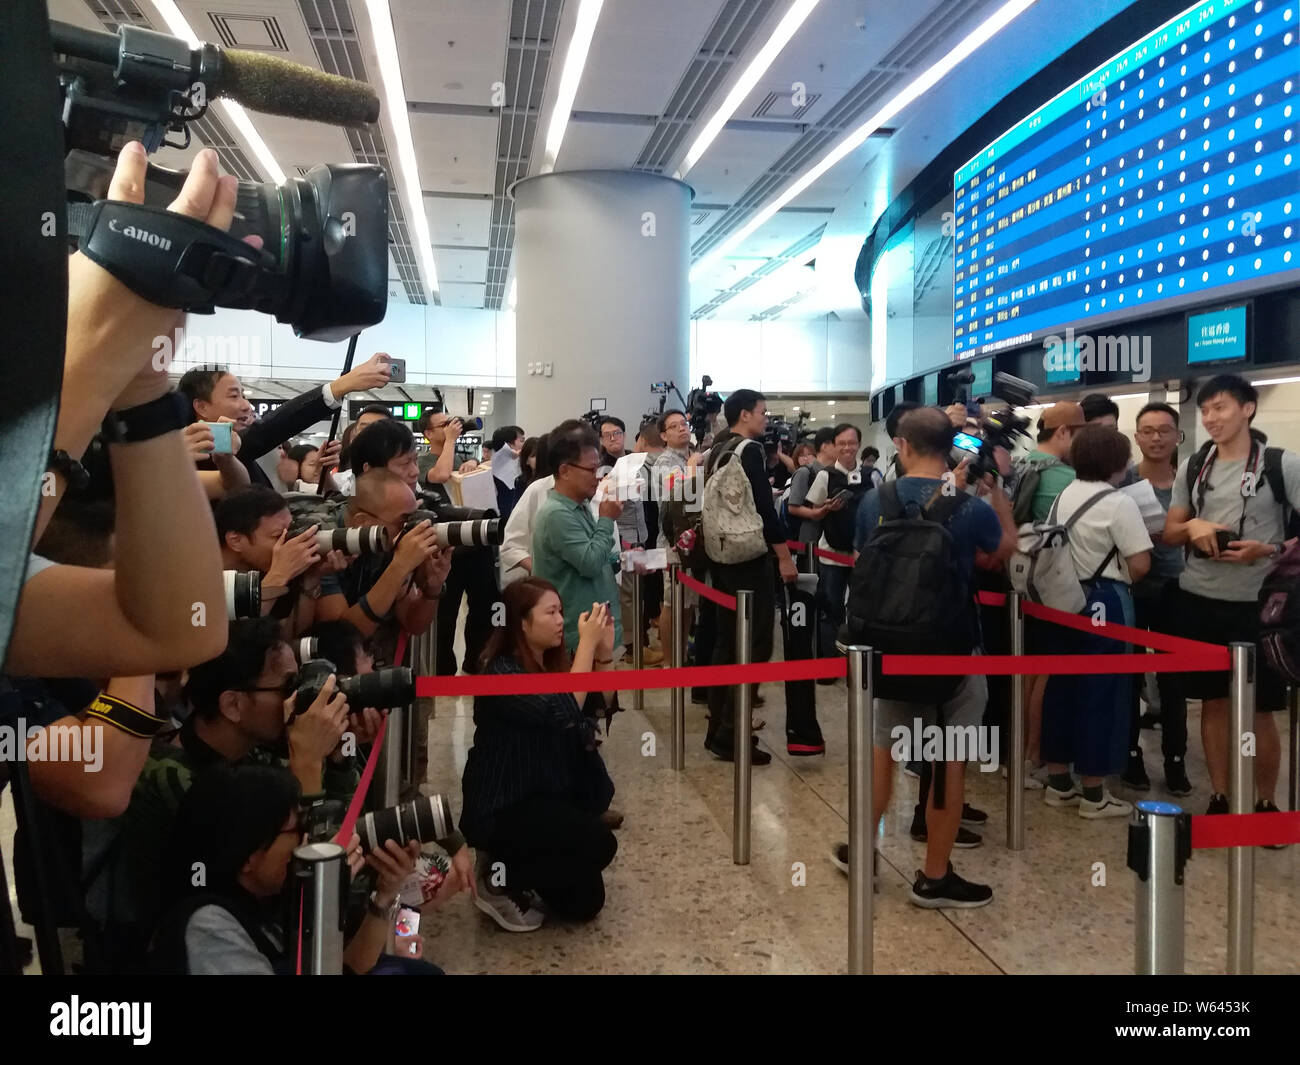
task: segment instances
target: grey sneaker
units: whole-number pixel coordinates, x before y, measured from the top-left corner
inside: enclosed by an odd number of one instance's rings
[[[1082,790],[1077,782],[1073,782],[1071,788],[1067,791],[1058,790],[1049,783],[1044,788],[1044,799],[1046,806],[1061,807],[1075,805],[1079,803],[1082,797]]]
[[[1117,799],[1110,794],[1104,787],[1101,800],[1094,802],[1082,797],[1078,801],[1078,813],[1081,818],[1088,819],[1100,819],[1118,817],[1127,817],[1132,811],[1132,805],[1125,801]]]
[[[508,931],[525,933],[537,930],[543,923],[544,917],[525,894],[513,892],[492,892],[481,880],[478,886],[478,896],[475,901],[476,906],[490,917],[502,928]]]

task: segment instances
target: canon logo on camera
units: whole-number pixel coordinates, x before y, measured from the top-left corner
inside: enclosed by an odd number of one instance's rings
[[[109,229],[113,232],[163,250],[169,250],[173,244],[171,240],[139,227],[128,225],[123,227],[116,218],[109,220]]]

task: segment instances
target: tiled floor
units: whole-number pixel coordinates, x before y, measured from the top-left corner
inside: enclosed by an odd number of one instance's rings
[[[770,766],[753,770],[752,864],[740,868],[731,862],[732,769],[703,751],[704,707],[688,707],[687,769],[679,773],[670,769],[668,692],[647,692],[645,711],[619,714],[603,748],[627,822],[618,834],[620,851],[606,875],[608,905],[589,926],[548,925],[529,935],[503,933],[463,895],[424,919],[426,956],[452,973],[838,973],[846,968],[847,880],[827,859],[831,844],[846,837],[847,797],[845,694],[843,682],[816,690],[829,753],[823,758],[789,759],[784,750],[782,688],[766,685],[762,741],[776,755]],[[970,773],[967,798],[991,814],[982,848],[956,852],[955,865],[965,876],[994,886],[994,903],[977,911],[923,911],[908,904],[907,891],[924,849],[907,835],[916,785],[897,770],[894,801],[880,845],[885,861],[875,907],[875,972],[880,973],[1127,973],[1133,966],[1134,875],[1125,868],[1126,821],[1089,822],[1043,805],[1040,792],[1026,793],[1026,849],[1017,853],[1005,849],[1005,784],[999,774]],[[1255,966],[1258,973],[1300,973],[1300,846],[1280,851],[1256,850]],[[1187,972],[1224,972],[1226,954],[1227,852],[1201,851],[1188,866],[1186,889]],[[431,786],[448,793],[459,811],[459,774],[473,737],[471,700],[441,700],[431,728]],[[1193,710],[1188,773],[1197,789],[1186,808],[1202,813],[1208,790]],[[0,805],[0,841],[11,873],[12,807]],[[1153,798],[1163,798],[1157,756],[1148,756]],[[1147,751],[1158,751],[1156,733],[1143,733]]]
[[[645,712],[618,715],[603,750],[618,791],[614,804],[627,814],[617,858],[607,873],[607,906],[590,926],[551,926],[527,935],[503,933],[464,898],[425,919],[426,955],[451,972],[648,972],[833,973],[845,971],[848,881],[827,859],[831,844],[846,837],[847,799],[845,691],[842,683],[818,689],[819,715],[828,745],[827,757],[789,759],[784,751],[782,689],[765,685],[766,706],[755,712],[768,723],[761,737],[775,756],[770,766],[753,770],[752,864],[742,868],[731,863],[732,768],[703,751],[704,707],[688,707],[687,770],[670,769],[668,692],[647,692]],[[1134,874],[1125,868],[1126,820],[1091,822],[1042,804],[1042,792],[1026,792],[1026,849],[1017,853],[1005,849],[1005,783],[999,774],[971,773],[967,799],[991,814],[982,848],[956,852],[955,865],[966,877],[994,886],[994,903],[974,911],[922,911],[906,901],[909,886],[924,850],[907,835],[917,785],[899,770],[881,849],[886,863],[875,907],[875,971],[879,973],[1125,973],[1133,971]],[[1258,973],[1300,973],[1300,847],[1256,853],[1255,965]],[[1226,953],[1226,852],[1201,851],[1187,867],[1187,972],[1224,972]],[[442,700],[431,728],[432,782],[458,800],[458,774],[473,736],[471,700]],[[1188,770],[1196,789],[1186,808],[1200,814],[1208,795],[1208,781],[1195,739]],[[1154,798],[1169,798],[1162,790],[1158,756],[1149,758]],[[1147,750],[1159,751],[1156,733],[1144,733]],[[654,757],[643,755],[647,735],[657,741]],[[795,887],[797,863],[803,863],[807,882]]]

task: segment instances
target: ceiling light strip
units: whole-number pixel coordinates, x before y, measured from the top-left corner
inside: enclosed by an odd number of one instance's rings
[[[544,174],[553,171],[564,138],[595,30],[604,0],[582,0],[575,26],[563,67],[556,100],[546,136],[544,162],[540,172]]]
[[[230,100],[220,99],[218,103],[231,123],[235,127],[263,168],[268,179],[278,185],[283,183],[286,178],[269,147],[257,131],[247,113],[241,105]],[[154,7],[172,35],[182,38],[193,48],[201,47],[203,43],[195,33],[173,0],[152,0]]]
[[[816,6],[819,0],[795,0],[772,34],[736,82],[718,109],[710,118],[688,150],[680,168],[674,176],[680,179],[696,164],[721,131],[726,122],[731,118]]]
[[[377,56],[384,96],[384,107],[395,141],[397,160],[398,182],[406,208],[405,212],[414,234],[414,246],[428,292],[435,295],[440,291],[432,251],[432,242],[422,192],[391,14],[387,0],[365,0]]]
[[[755,214],[753,218],[695,264],[691,271],[691,280],[695,280],[718,259],[725,255],[763,225],[780,210],[808,188],[840,161],[861,145],[877,130],[895,117],[906,106],[940,81],[950,71],[1032,5],[1037,0],[1009,0],[952,49],[886,102],[883,107],[847,136],[828,154]]]

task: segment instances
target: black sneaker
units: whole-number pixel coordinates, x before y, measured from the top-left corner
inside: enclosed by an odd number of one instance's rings
[[[1180,797],[1190,795],[1193,789],[1187,776],[1183,759],[1176,757],[1165,762],[1165,771],[1166,787],[1170,794]]]
[[[1230,813],[1230,808],[1228,799],[1226,795],[1221,793],[1213,793],[1210,798],[1209,804],[1205,815],[1224,815]]]
[[[836,684],[838,678],[834,677],[818,677],[816,680],[816,684],[820,686],[831,686]]]
[[[983,841],[981,836],[963,827],[959,827],[953,848],[960,849],[971,849],[981,846]],[[910,833],[913,840],[924,844],[929,840],[924,821],[914,820]]]
[[[949,862],[946,875],[941,878],[932,880],[926,877],[921,869],[916,871],[916,879],[910,892],[910,901],[916,906],[929,909],[956,908],[979,908],[992,901],[993,891],[989,886],[970,882],[957,875]]]
[[[1281,812],[1272,800],[1266,799],[1259,799],[1255,806],[1255,813],[1259,814],[1268,813],[1279,813]],[[1286,848],[1286,844],[1266,844],[1262,845],[1267,849],[1279,850]]]
[[[988,820],[988,815],[986,812],[974,807],[969,804],[963,804],[961,824],[974,827],[980,827],[986,824]]]
[[[1140,748],[1129,752],[1127,765],[1121,777],[1121,782],[1132,790],[1144,792],[1150,789],[1150,781],[1145,768],[1142,752]]]
[[[1148,730],[1159,730],[1163,727],[1160,713],[1156,711],[1146,710],[1140,717],[1139,724],[1141,729]]]
[[[847,843],[839,843],[833,849],[830,855],[830,860],[845,876],[849,875],[849,847]],[[880,889],[879,874],[879,851],[873,851],[873,893],[879,893]]]
[[[810,731],[800,731],[796,729],[787,729],[787,752],[790,756],[799,757],[824,755],[826,751],[824,738],[815,723]]]
[[[731,738],[721,739],[716,737],[712,739],[706,739],[705,746],[707,750],[720,760],[727,762],[734,762],[734,746]],[[752,746],[751,765],[756,766],[764,766],[770,764],[772,755],[759,747],[756,737],[751,737]]]

